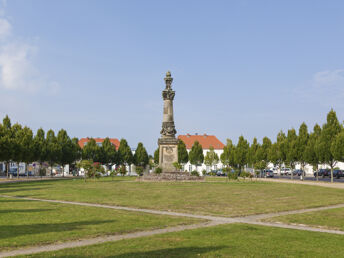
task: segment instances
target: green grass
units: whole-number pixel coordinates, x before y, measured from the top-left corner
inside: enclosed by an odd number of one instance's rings
[[[54,199],[94,203],[165,210],[172,210],[182,212],[228,216],[238,216],[308,208],[344,203],[344,190],[306,185],[302,185],[282,183],[252,181],[230,182],[139,182],[133,181],[127,182],[117,176],[113,182],[110,177],[95,181],[91,180],[86,183],[82,180],[63,180],[4,184],[0,184],[0,195],[26,196],[38,198]]]
[[[287,215],[270,218],[263,221],[281,222],[289,224],[301,224],[313,226],[322,228],[340,230],[344,231],[344,208],[336,208],[334,209],[324,210],[320,211],[303,213],[301,214]]]
[[[129,258],[134,257],[145,257],[149,258],[160,257],[343,257],[344,253],[343,236],[321,233],[257,226],[242,224],[231,224],[207,228],[157,235],[150,237],[125,240],[78,248],[66,249],[58,251],[42,253],[28,257],[125,257]]]
[[[54,242],[93,237],[102,235],[117,234],[139,231],[156,228],[161,228],[178,225],[195,223],[201,221],[195,219],[176,217],[155,215],[143,213],[121,211],[110,209],[72,205],[42,202],[8,198],[0,198],[0,250],[10,249],[32,245],[53,243]]]

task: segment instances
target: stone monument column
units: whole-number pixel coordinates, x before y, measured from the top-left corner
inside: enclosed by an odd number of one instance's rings
[[[163,172],[176,172],[176,170],[172,163],[178,162],[178,148],[177,150],[178,141],[175,136],[176,132],[174,121],[173,110],[173,102],[175,94],[175,91],[172,90],[171,86],[173,79],[170,72],[168,71],[165,78],[164,78],[166,86],[162,92],[162,96],[164,101],[163,116],[162,128],[161,132],[161,138],[158,139],[159,151],[159,167],[161,167]]]

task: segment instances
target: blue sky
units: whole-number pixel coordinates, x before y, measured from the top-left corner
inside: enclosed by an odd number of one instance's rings
[[[56,131],[64,127],[72,137],[107,137],[126,138],[133,148],[141,140],[151,154],[156,147],[161,126],[163,102],[160,95],[164,87],[163,77],[168,69],[174,78],[173,87],[176,91],[175,104],[175,123],[179,134],[214,134],[223,142],[230,137],[235,143],[240,134],[252,141],[254,136],[260,140],[265,136],[275,139],[278,131],[298,127],[304,120],[311,130],[315,123],[324,124],[329,109],[334,108],[341,122],[344,118],[344,1],[338,1],[180,1],[69,1],[11,0],[2,2],[0,12],[0,116],[9,115],[13,122],[19,122],[36,130],[40,127],[46,130],[52,128]]]

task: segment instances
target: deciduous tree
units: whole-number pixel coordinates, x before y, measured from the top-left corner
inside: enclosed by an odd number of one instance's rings
[[[323,126],[320,137],[319,138],[317,142],[316,148],[317,154],[321,162],[322,162],[330,166],[331,170],[331,182],[333,182],[333,170],[337,162],[331,150],[331,147],[336,137],[340,132],[342,128],[337,118],[336,113],[332,108],[331,110],[327,116],[327,121]]]
[[[214,147],[210,146],[209,151],[208,150],[204,159],[204,163],[208,166],[216,166],[214,165],[218,164],[219,160],[218,154],[215,152]]]
[[[242,166],[243,168],[248,162],[249,144],[246,139],[242,136],[240,136],[234,152],[234,158],[235,162],[239,168],[240,172],[242,170]]]
[[[199,142],[197,141],[195,141],[190,151],[189,156],[190,163],[196,166],[196,170],[197,172],[197,167],[202,164],[204,160],[203,149]]]

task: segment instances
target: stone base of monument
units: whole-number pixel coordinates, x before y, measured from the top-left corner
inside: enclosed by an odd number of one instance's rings
[[[146,174],[142,176],[137,178],[138,181],[204,181],[204,177],[191,175],[189,173],[185,172],[164,172],[160,174],[150,173],[152,174]]]

